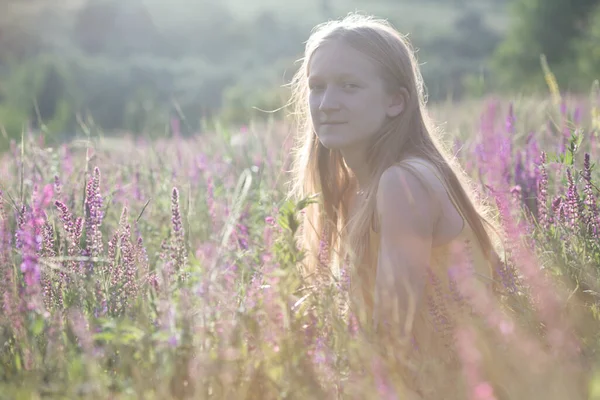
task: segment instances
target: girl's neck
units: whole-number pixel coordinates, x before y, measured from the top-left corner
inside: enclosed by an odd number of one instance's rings
[[[347,222],[349,222],[353,219],[356,214],[357,210],[359,210],[367,199],[367,194],[366,190],[360,189],[357,182],[353,185],[353,189],[348,195],[346,201],[347,208],[348,212],[347,213],[347,218],[348,216]]]
[[[356,191],[366,191],[370,184],[371,176],[368,163],[367,162],[366,151],[362,148],[350,148],[342,150],[341,152],[345,163],[353,174],[356,181]]]

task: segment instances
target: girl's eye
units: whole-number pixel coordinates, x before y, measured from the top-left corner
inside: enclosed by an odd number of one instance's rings
[[[346,83],[342,86],[346,89],[354,89],[358,87],[358,85],[351,83]]]

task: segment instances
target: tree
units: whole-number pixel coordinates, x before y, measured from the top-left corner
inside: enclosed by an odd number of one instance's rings
[[[571,80],[573,60],[575,53],[573,42],[584,35],[588,27],[588,15],[600,2],[599,0],[516,0],[513,4],[513,11],[516,21],[505,41],[498,48],[493,59],[493,67],[499,83],[502,87],[534,88],[544,84],[540,66],[540,56],[544,54],[549,65],[553,70],[561,86],[567,86]]]
[[[155,47],[160,44],[161,39],[153,20],[144,4],[139,0],[130,0],[126,2],[110,0],[89,1],[80,9],[75,18],[74,29],[74,37],[77,44],[83,51],[89,54],[107,54],[117,57],[127,56],[131,53],[153,53]]]
[[[583,37],[575,43],[575,48],[577,56],[577,63],[579,75],[584,82],[582,83],[588,85],[595,80],[600,80],[600,5],[595,9],[590,18],[589,28]]]

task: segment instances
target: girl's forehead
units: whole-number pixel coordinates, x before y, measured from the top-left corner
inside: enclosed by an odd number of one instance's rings
[[[327,77],[331,76],[340,77],[364,76],[366,74],[373,74],[377,72],[375,65],[369,57],[345,43],[338,41],[325,43],[314,51],[311,57],[308,67],[308,75],[313,78]]]

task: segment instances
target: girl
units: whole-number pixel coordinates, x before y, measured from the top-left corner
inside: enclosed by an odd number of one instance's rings
[[[476,204],[466,178],[453,159],[441,145],[426,113],[423,83],[415,56],[407,40],[385,21],[366,16],[352,14],[342,20],[323,23],[315,29],[307,42],[302,65],[292,81],[293,98],[299,125],[292,194],[300,198],[320,192],[322,203],[306,210],[303,231],[303,242],[308,252],[305,270],[312,277],[323,276],[323,243],[327,244],[329,260],[336,269],[348,258],[351,266],[350,300],[364,330],[411,340],[418,354],[430,353],[437,361],[445,360],[452,365],[453,356],[447,353],[447,338],[431,310],[432,301],[442,292],[451,293],[448,271],[452,246],[459,244],[465,245],[479,282],[489,286],[494,282],[494,267],[497,257],[486,228],[493,228],[482,205]]]

